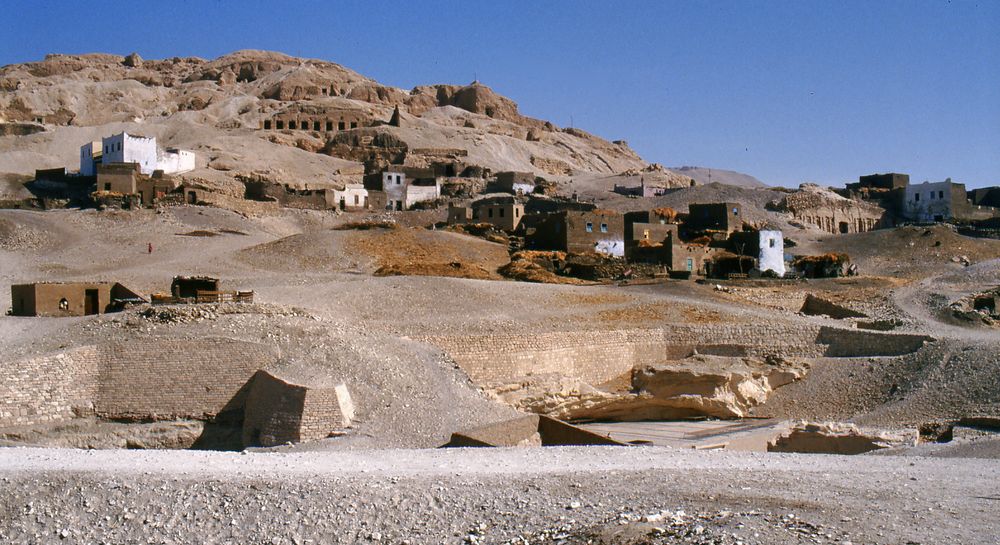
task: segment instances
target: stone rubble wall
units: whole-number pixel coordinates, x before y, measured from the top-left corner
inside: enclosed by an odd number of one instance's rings
[[[84,346],[58,354],[2,364],[0,370],[0,427],[27,425],[64,421],[79,415],[93,413],[99,385],[100,354],[96,346]]]

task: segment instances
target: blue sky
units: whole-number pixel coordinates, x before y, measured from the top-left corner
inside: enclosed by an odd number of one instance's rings
[[[224,2],[88,2],[6,1],[0,22],[0,65],[41,59],[47,53],[138,52],[145,58],[192,56],[212,58],[241,48],[266,49],[338,62],[380,82],[404,88],[433,83],[467,83],[476,78],[519,103],[524,114],[584,129],[609,139],[625,139],[646,159],[671,166],[696,165],[744,171],[770,183],[794,186],[807,180],[836,186],[870,172],[907,171],[913,181],[953,179],[975,187],[1000,183],[1000,1],[769,1],[599,2],[548,0],[526,2],[449,1],[431,2]]]

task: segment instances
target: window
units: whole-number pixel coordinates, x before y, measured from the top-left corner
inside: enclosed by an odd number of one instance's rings
[[[930,191],[929,197],[932,201],[935,197],[935,193],[932,191],[931,193]]]
[[[354,204],[357,205],[359,204],[359,195],[355,194],[354,197]]]
[[[519,210],[518,208],[514,208],[514,218],[519,217]]]
[[[265,120],[264,123],[264,129],[267,130],[271,129],[271,120]]]
[[[939,198],[942,199],[944,198],[943,193],[944,193],[943,191],[939,191]]]
[[[282,120],[277,120],[276,123],[276,128],[279,130],[283,130],[284,128],[284,121]]]
[[[326,131],[329,132],[333,130],[333,124],[330,120],[326,121]]]
[[[736,207],[734,207],[733,210],[733,215],[738,215],[739,213],[739,209]]]
[[[105,183],[104,186],[104,190],[107,191],[111,191],[111,183]]]
[[[344,121],[340,121],[338,124],[338,130],[345,130],[345,123]]]
[[[643,234],[643,238],[644,240],[648,240],[650,235],[650,233],[648,229],[644,229]]]
[[[503,218],[504,216],[504,209],[500,208],[499,210],[498,208],[498,214],[500,218]]]
[[[395,177],[395,181],[396,185],[400,185],[401,183],[401,177],[400,175],[396,175]]]
[[[291,119],[288,123],[288,128],[292,130],[296,129],[297,125],[296,126],[296,121],[291,121]]]
[[[586,232],[593,232],[593,225],[591,222],[587,222],[586,225]]]
[[[769,239],[769,247],[774,248],[775,246],[775,242],[776,242],[774,238],[770,238],[772,239]]]
[[[69,304],[67,299],[63,298],[59,300],[59,309],[62,310],[69,310]]]
[[[357,128],[358,125],[357,122],[353,122],[353,120],[350,124],[351,129],[353,129]]]
[[[493,210],[494,209],[490,208],[488,210],[488,217],[491,218],[493,217]]]
[[[608,231],[608,227],[606,223],[601,223],[600,227],[600,231],[603,233],[607,233]]]
[[[314,121],[313,124],[313,130],[316,131],[320,131],[321,129],[321,122],[319,121]]]

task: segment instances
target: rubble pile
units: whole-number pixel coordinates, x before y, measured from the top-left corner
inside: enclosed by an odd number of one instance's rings
[[[646,514],[623,511],[600,524],[592,525],[563,517],[559,524],[505,541],[506,545],[526,545],[530,543],[583,543],[629,545],[644,545],[680,543],[698,545],[751,545],[792,542],[797,543],[828,543],[841,545],[851,543],[849,534],[842,530],[810,522],[793,513],[781,514],[757,511],[736,512],[727,510],[694,512],[668,509]],[[466,543],[486,543],[484,524],[473,528],[465,539]]]
[[[956,301],[949,306],[954,317],[968,322],[977,323],[993,327],[1000,327],[1000,287],[987,291],[971,294]]]
[[[6,220],[0,219],[0,249],[8,251],[15,251],[36,248],[41,246],[46,243],[47,237],[42,233],[33,229],[20,225],[16,225]]]
[[[269,304],[221,303],[210,303],[208,304],[173,305],[154,306],[146,305],[136,308],[134,312],[125,318],[126,322],[132,322],[131,318],[138,318],[144,321],[163,324],[179,324],[215,320],[221,315],[238,314],[254,314],[272,317],[283,316],[307,317],[311,315],[301,309],[286,306]]]

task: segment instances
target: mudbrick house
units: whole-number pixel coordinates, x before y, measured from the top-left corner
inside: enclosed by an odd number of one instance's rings
[[[640,211],[628,212],[624,214],[624,236],[626,244],[626,256],[630,261],[653,262],[669,262],[669,255],[665,251],[662,245],[678,240],[678,226],[675,214],[667,213],[667,209],[657,209],[650,211]]]
[[[497,180],[496,184],[499,191],[512,194],[520,194],[527,195],[533,193],[536,187],[536,177],[533,173],[527,172],[522,172],[506,171],[497,173]]]
[[[726,202],[724,203],[693,203],[689,205],[689,213],[685,225],[689,232],[718,232],[729,233],[740,230],[743,224],[741,204]]]
[[[154,171],[152,175],[148,176],[142,173],[138,163],[110,163],[96,165],[96,189],[98,193],[109,193],[132,197],[142,206],[151,206],[158,200],[177,189],[178,183],[175,179],[163,175],[162,171]]]
[[[593,252],[618,257],[625,257],[624,216],[616,211],[596,209],[592,211],[564,211],[552,213],[535,219],[530,227],[525,228],[525,242],[527,247],[532,249],[562,251],[574,253],[588,253]]]
[[[480,199],[472,203],[472,223],[488,223],[501,230],[511,232],[516,231],[524,217],[524,205],[518,202],[511,196],[503,197],[488,197]]]
[[[118,283],[106,282],[44,282],[40,283],[11,285],[12,305],[11,314],[15,316],[37,316],[60,317],[93,315],[120,310],[126,305],[145,302],[141,296]]]

